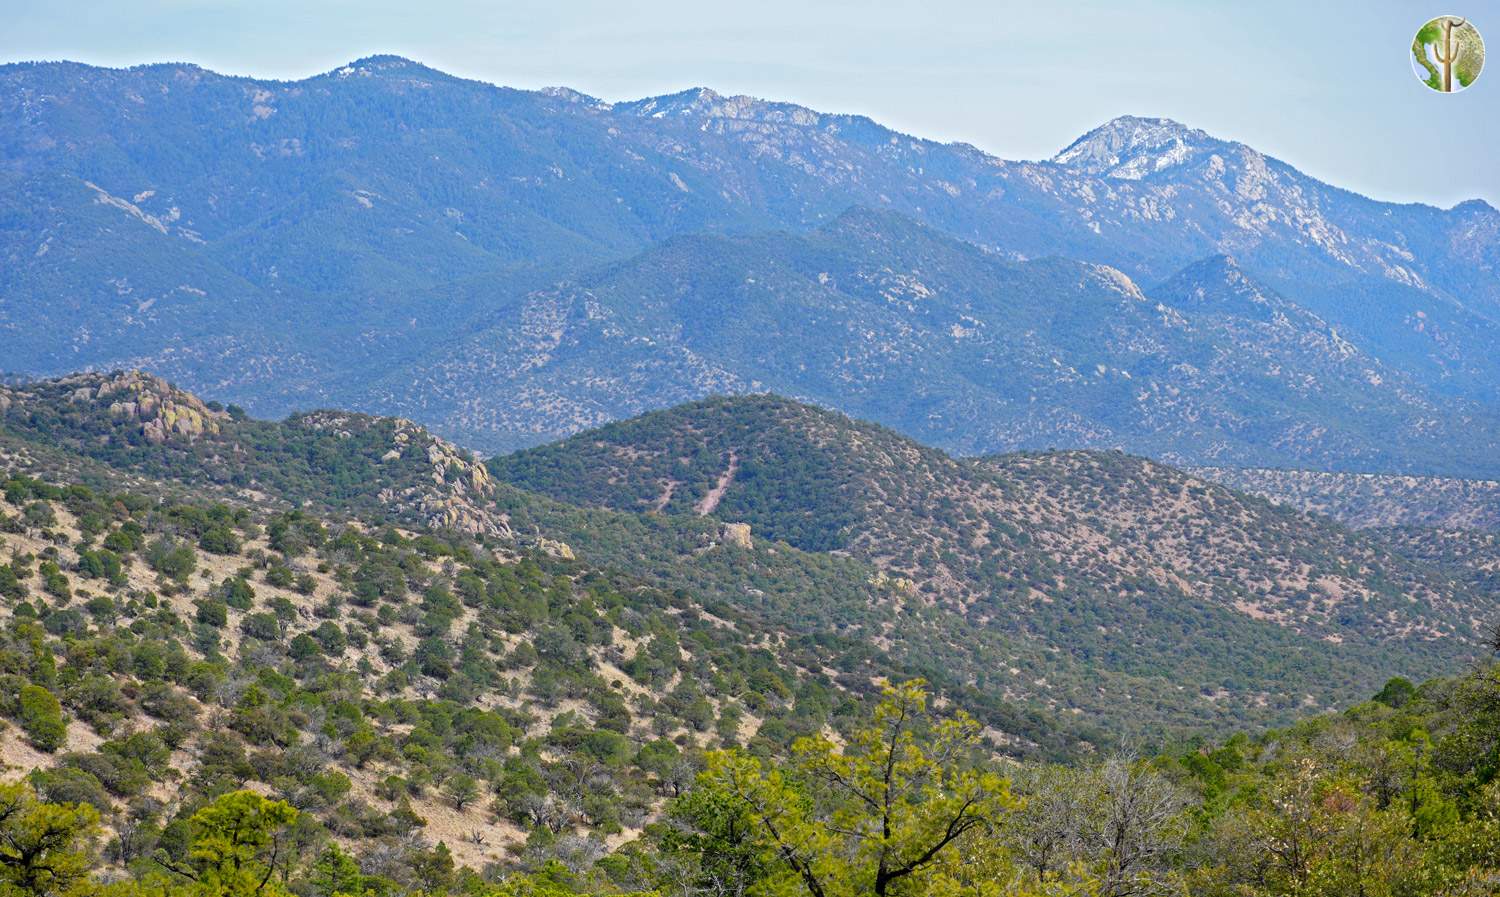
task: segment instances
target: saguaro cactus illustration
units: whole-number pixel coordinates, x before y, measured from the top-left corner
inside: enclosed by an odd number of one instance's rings
[[[1414,37],[1411,49],[1414,74],[1433,91],[1450,93],[1463,90],[1472,84],[1482,71],[1485,60],[1485,46],[1481,36],[1473,24],[1466,19],[1455,16],[1439,16],[1424,23]]]
[[[1441,42],[1434,45],[1434,55],[1437,62],[1442,65],[1442,92],[1452,92],[1452,86],[1454,67],[1463,53],[1462,46],[1453,42],[1453,31],[1464,26],[1466,20],[1462,19],[1445,18],[1442,22],[1442,35]]]

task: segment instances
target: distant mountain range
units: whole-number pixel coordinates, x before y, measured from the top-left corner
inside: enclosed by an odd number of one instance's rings
[[[1166,120],[1121,117],[1087,134],[1049,161],[1016,162],[896,133],[866,119],[699,90],[615,105],[566,90],[518,91],[455,78],[401,58],[376,56],[300,82],[255,81],[176,64],[113,70],[68,63],[0,66],[0,365],[14,375],[52,375],[82,368],[144,367],[264,414],[331,405],[409,416],[476,448],[516,448],[710,393],[774,390],[867,417],[953,451],[976,453],[1051,446],[1121,448],[1183,463],[1500,477],[1500,212],[1477,199],[1448,209],[1377,202],[1322,183],[1254,150]]]

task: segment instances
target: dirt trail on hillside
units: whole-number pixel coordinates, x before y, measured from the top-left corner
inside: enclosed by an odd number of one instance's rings
[[[738,456],[732,449],[729,453],[729,463],[727,468],[721,475],[716,484],[694,507],[699,516],[705,516],[711,513],[716,509],[734,478],[738,469]]]

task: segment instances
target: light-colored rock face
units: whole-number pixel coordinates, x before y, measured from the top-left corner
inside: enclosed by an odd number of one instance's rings
[[[219,433],[221,422],[229,418],[225,412],[213,410],[195,396],[175,388],[164,379],[137,370],[113,375],[80,375],[76,378],[79,384],[72,394],[72,401],[106,404],[111,415],[139,423],[141,432],[150,443],[159,444],[179,438],[189,441]]]
[[[571,546],[565,542],[548,538],[541,538],[537,544],[541,551],[551,556],[568,560],[575,560],[575,554]]]
[[[1167,119],[1121,116],[1086,134],[1056,156],[1053,161],[1085,173],[1129,180],[1138,180],[1150,173],[1179,165],[1212,140],[1204,131],[1189,128]]]
[[[426,454],[435,491],[422,496],[421,507],[429,525],[453,529],[477,535],[483,534],[510,537],[512,533],[504,517],[489,509],[489,504],[494,494],[494,485],[484,464],[456,446],[430,434],[408,421],[403,421],[398,425],[409,441],[421,438],[431,439]]]
[[[753,542],[751,536],[751,525],[747,523],[726,523],[721,526],[720,534],[725,544],[737,546],[746,549],[753,549]]]
[[[482,461],[455,445],[433,435],[409,420],[395,419],[391,447],[380,456],[381,464],[399,464],[410,459],[420,459],[428,468],[413,485],[387,488],[380,493],[381,501],[391,505],[402,505],[412,508],[429,527],[455,530],[473,535],[488,535],[506,538],[513,536],[506,517],[491,508],[496,486]],[[374,419],[345,415],[320,414],[303,417],[302,424],[316,428],[345,431],[354,426],[368,426]]]

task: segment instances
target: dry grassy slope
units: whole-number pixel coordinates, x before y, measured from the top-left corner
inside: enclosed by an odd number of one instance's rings
[[[44,469],[61,457],[135,477],[148,475],[281,506],[304,503],[369,520],[429,522],[421,498],[467,501],[485,519],[515,522],[522,540],[543,549],[561,538],[584,563],[759,617],[758,627],[812,638],[832,660],[812,661],[808,669],[834,668],[852,684],[880,671],[912,670],[964,692],[966,702],[1011,736],[1061,749],[1068,739],[1285,721],[1313,706],[1338,706],[1367,695],[1395,671],[1422,677],[1450,670],[1464,658],[1487,607],[1468,577],[1397,557],[1334,525],[1135,459],[1109,453],[1049,453],[961,461],[877,427],[771,396],[711,400],[613,425],[554,446],[492,460],[493,477],[407,423],[325,411],[276,423],[214,418],[221,432],[180,433],[158,445],[145,440],[145,423],[102,402],[97,379],[84,396],[70,379],[11,391],[0,444],[17,445]],[[573,505],[595,505],[645,514],[583,511]],[[516,489],[514,483],[574,504],[560,504]]]
[[[1101,721],[1120,732],[1149,720],[1160,729],[1208,719],[1269,722],[1370,692],[1394,672],[1455,670],[1475,649],[1481,624],[1496,612],[1494,596],[1475,588],[1471,578],[1403,557],[1335,524],[1223,488],[1164,466],[1114,453],[1053,452],[960,461],[883,428],[771,396],[708,400],[601,428],[559,443],[491,460],[497,478],[571,502],[643,512],[648,517],[698,514],[708,496],[717,498],[711,517],[750,525],[757,545],[781,538],[801,548],[867,559],[881,570],[871,609],[891,624],[862,635],[872,643],[952,670],[984,691]]]
[[[293,603],[300,617],[287,628],[307,631],[320,621],[313,608],[347,588],[310,556],[288,562],[295,573],[311,575],[316,587],[307,593],[274,586],[262,580],[255,554],[273,555],[264,537],[245,541],[239,555],[228,557],[199,552],[197,569],[185,585],[170,585],[138,560],[127,564],[127,582],[117,589],[74,577],[74,605],[99,592],[122,594],[152,592],[184,619],[194,618],[194,600],[228,578],[243,574],[254,584],[256,610],[279,598]],[[458,862],[479,870],[525,844],[526,830],[490,811],[487,797],[460,810],[431,788],[410,805],[426,822],[422,833],[429,843],[446,842]],[[695,731],[679,724],[662,729],[652,708],[662,695],[633,681],[621,669],[642,647],[642,642],[616,626],[609,646],[589,648],[589,672],[620,692],[635,713],[628,736],[638,745],[662,736],[704,748],[713,742],[713,731]],[[62,761],[65,752],[94,750],[107,736],[151,728],[154,722],[137,709],[111,732],[98,733],[77,718],[70,721],[66,746],[54,755],[34,750],[17,729],[0,719],[0,780],[13,780]],[[595,713],[586,702],[575,699],[543,699],[531,692],[533,666],[509,671],[510,689],[480,694],[472,706],[518,711],[529,721],[524,734],[537,739],[546,735],[559,715],[570,714],[589,724]],[[0,559],[52,556],[64,571],[75,569],[82,534],[76,518],[60,505],[53,508],[58,522],[48,530],[0,535]],[[181,798],[176,784],[191,778],[203,746],[218,735],[226,710],[213,703],[200,702],[183,693],[197,708],[203,727],[171,757],[172,773],[152,787],[150,795],[170,807]],[[366,681],[373,682],[394,668],[380,652],[384,642],[400,642],[408,656],[419,640],[410,621],[386,624],[364,648],[350,647],[334,662],[337,669],[350,671],[368,663]],[[397,803],[379,796],[376,786],[388,775],[405,773],[401,765],[376,760],[359,769],[347,764],[337,767],[352,780],[350,796],[386,813],[396,809]],[[773,650],[783,645],[784,635],[750,628],[694,607],[691,611],[710,621],[728,642]],[[238,623],[246,612],[230,608],[228,625],[222,629],[224,655],[239,656],[242,638]],[[381,698],[432,699],[436,682],[416,681],[401,693]],[[753,738],[762,720],[740,707],[739,738]],[[371,717],[381,735],[397,736],[411,727]],[[465,608],[452,631],[463,633],[479,616],[473,608]],[[24,581],[34,597],[43,593],[40,573],[34,568]],[[640,834],[637,825],[607,838],[614,847]],[[320,743],[317,720],[308,720],[303,742]],[[524,633],[502,635],[508,651],[531,637]],[[731,698],[708,695],[716,717]],[[251,780],[244,785],[274,795],[272,784]],[[692,662],[691,646],[683,644],[682,659]],[[670,691],[681,678],[677,673],[661,692]],[[358,842],[344,837],[347,847],[358,849]],[[675,608],[668,612],[680,618],[684,609]],[[501,554],[511,564],[519,555]]]
[[[1456,578],[1468,582],[1476,592],[1492,596],[1500,595],[1500,533],[1482,530],[1417,527],[1398,527],[1371,530],[1369,534],[1393,550],[1421,562],[1442,568]],[[1491,626],[1500,625],[1500,620],[1487,620]]]
[[[1029,527],[1034,544],[1055,562],[1108,590],[1142,577],[1200,599],[1227,603],[1239,612],[1338,640],[1347,636],[1339,619],[1359,607],[1372,636],[1405,638],[1472,637],[1472,629],[1464,624],[1474,609],[1475,598],[1436,575],[1331,522],[1284,509],[1145,459],[1101,453],[1064,452],[1002,456],[978,462],[1020,494],[1019,515],[1013,502],[1008,509],[1012,522]],[[1007,505],[980,498],[977,505],[991,504],[1005,514]],[[975,492],[986,497],[993,489],[980,486]]]
[[[1206,467],[1189,469],[1195,475],[1311,513],[1325,514],[1355,528],[1413,526],[1461,529],[1500,530],[1500,481],[1386,474],[1339,473],[1299,470]]]

